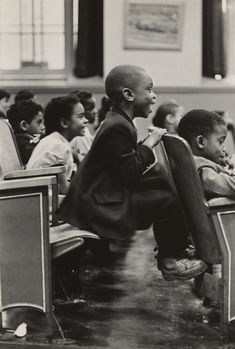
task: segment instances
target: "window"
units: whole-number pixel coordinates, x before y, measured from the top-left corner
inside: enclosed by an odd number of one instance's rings
[[[234,83],[235,73],[235,4],[235,0],[221,0],[215,1],[207,0],[203,0],[203,76],[214,78],[220,80],[225,77],[225,82]]]
[[[63,78],[72,72],[73,67],[74,45],[76,45],[76,38],[78,27],[78,0],[0,0],[0,73],[2,78],[14,79],[19,78],[32,79],[41,79],[50,78],[54,79]]]
[[[227,60],[228,66],[228,75],[232,75],[235,76],[235,0],[228,0],[227,7],[227,16],[228,20],[227,25],[227,56],[228,62]]]

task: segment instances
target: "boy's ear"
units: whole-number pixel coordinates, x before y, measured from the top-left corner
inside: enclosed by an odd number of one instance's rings
[[[172,124],[174,123],[174,119],[173,121],[174,116],[173,115],[169,113],[169,114],[166,115],[165,119],[167,123]]]
[[[206,139],[201,135],[198,135],[196,138],[196,144],[199,149],[204,149],[206,143]]]
[[[19,123],[21,124],[19,125],[21,130],[25,132],[26,130],[27,132],[27,124],[25,120],[23,120]]]
[[[122,94],[125,100],[129,102],[135,101],[134,100],[134,94],[132,90],[128,88],[123,88],[122,90]]]

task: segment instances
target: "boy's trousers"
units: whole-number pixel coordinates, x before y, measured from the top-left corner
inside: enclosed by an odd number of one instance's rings
[[[187,246],[189,240],[186,223],[185,222],[181,211],[173,195],[169,189],[161,189],[161,187],[166,187],[156,178],[151,184],[152,189],[136,191],[132,194],[131,205],[131,211],[135,218],[136,226],[136,230],[148,228],[152,223],[154,234],[159,250],[158,258],[175,257],[179,257]]]

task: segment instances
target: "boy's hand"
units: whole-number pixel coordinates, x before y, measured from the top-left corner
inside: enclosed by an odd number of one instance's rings
[[[143,144],[147,146],[152,149],[155,146],[159,143],[163,135],[163,134],[167,133],[167,130],[162,128],[154,127],[148,127],[149,135],[146,139]]]
[[[227,157],[226,158],[226,164],[230,169],[234,169],[235,167],[235,154],[233,154]]]

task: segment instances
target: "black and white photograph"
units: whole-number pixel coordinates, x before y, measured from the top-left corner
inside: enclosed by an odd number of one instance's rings
[[[235,349],[235,0],[0,0],[0,349]]]

